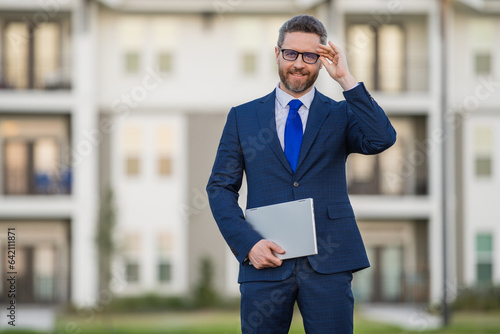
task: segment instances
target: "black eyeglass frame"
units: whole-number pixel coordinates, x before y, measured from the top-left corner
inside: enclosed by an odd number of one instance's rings
[[[282,53],[282,56],[284,60],[290,61],[294,61],[299,57],[297,56],[302,55],[302,60],[305,62],[303,63],[312,64],[316,64],[318,60],[320,57],[320,55],[312,52],[299,52],[295,50],[291,49],[282,49],[282,48],[278,46],[279,51]],[[293,59],[286,59],[284,55],[284,51],[292,51],[296,53],[296,57]],[[312,63],[305,60],[304,57],[305,54],[308,54],[317,56],[316,60]]]

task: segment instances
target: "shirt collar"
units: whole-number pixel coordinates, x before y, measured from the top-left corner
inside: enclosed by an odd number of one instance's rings
[[[296,99],[296,98],[281,90],[278,82],[278,84],[276,88],[276,98],[283,109],[284,108],[285,108],[291,100]],[[299,99],[307,109],[310,109],[310,107],[314,98],[316,89],[313,85],[313,88],[307,93],[299,98]]]

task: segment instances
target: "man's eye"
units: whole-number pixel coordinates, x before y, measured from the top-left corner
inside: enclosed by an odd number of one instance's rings
[[[316,60],[318,56],[316,54],[312,53],[305,53],[304,56],[306,60],[311,61],[316,61]]]

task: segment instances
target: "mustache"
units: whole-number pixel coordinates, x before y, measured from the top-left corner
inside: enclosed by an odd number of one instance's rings
[[[309,73],[308,71],[296,70],[292,71],[289,71],[290,74],[308,75]]]

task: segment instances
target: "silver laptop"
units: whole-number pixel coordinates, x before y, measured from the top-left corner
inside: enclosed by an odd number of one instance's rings
[[[286,259],[318,254],[317,247],[314,214],[313,199],[311,198],[288,202],[245,210],[246,220],[254,230],[256,230],[262,237],[275,243],[285,250],[285,254],[274,254],[281,259]]]

